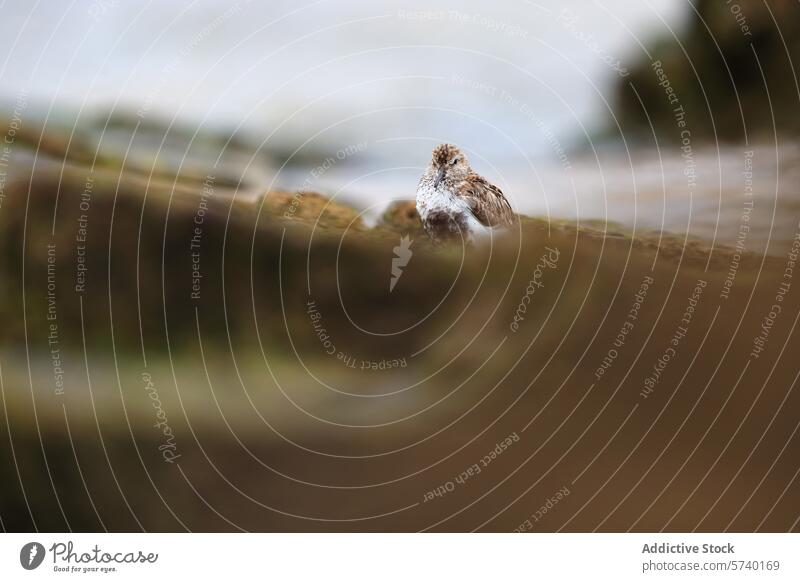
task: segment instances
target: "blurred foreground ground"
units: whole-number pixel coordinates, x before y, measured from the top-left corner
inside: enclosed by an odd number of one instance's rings
[[[791,233],[768,257],[670,236],[635,234],[623,227],[523,219],[518,232],[479,249],[432,248],[419,230],[412,210],[401,205],[374,228],[367,228],[356,211],[314,195],[276,193],[234,200],[209,181],[174,189],[73,165],[64,172],[18,180],[0,207],[1,369],[0,465],[6,478],[0,496],[0,519],[5,530],[352,530],[715,531],[797,531],[800,459],[795,325],[800,311],[800,288]],[[392,260],[403,235],[409,236],[413,253],[391,293]]]

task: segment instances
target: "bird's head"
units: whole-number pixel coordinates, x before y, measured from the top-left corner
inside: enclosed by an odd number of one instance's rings
[[[464,154],[455,146],[451,144],[441,144],[433,150],[432,157],[429,170],[435,177],[434,187],[438,187],[443,181],[454,183],[460,182],[466,178],[470,170],[469,164]]]

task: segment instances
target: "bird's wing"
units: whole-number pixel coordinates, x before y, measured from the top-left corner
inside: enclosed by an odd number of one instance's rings
[[[475,173],[470,173],[465,181],[459,194],[469,205],[474,215],[482,225],[491,227],[512,225],[514,214],[509,203],[500,189]]]

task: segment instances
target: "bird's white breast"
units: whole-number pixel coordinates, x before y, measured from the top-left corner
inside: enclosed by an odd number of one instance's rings
[[[422,182],[417,192],[417,208],[421,218],[425,220],[430,212],[445,212],[451,215],[456,215],[466,212],[471,212],[470,208],[465,202],[443,187],[435,188],[430,183]]]
[[[431,181],[423,180],[420,184],[417,191],[416,206],[421,219],[424,223],[431,212],[441,213],[443,212],[451,216],[466,216],[469,233],[470,239],[476,235],[485,234],[489,230],[476,219],[470,207],[465,200],[459,197],[441,185],[435,189]]]

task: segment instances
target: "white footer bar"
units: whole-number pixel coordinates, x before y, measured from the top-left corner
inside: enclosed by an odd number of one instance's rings
[[[800,536],[791,534],[251,534],[5,534],[0,537],[0,580],[96,579],[111,580],[173,580],[180,576],[224,577],[228,579],[358,581],[492,580],[614,580],[639,580],[724,581],[739,580],[800,581]]]

